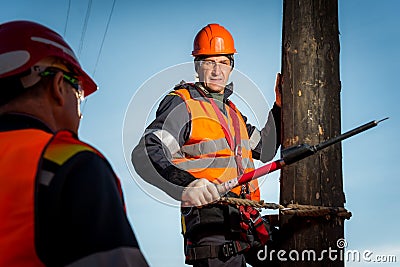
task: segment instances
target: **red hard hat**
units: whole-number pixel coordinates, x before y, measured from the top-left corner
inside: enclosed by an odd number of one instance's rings
[[[199,31],[194,40],[192,55],[194,56],[211,55],[222,55],[233,54],[237,52],[234,46],[234,41],[232,35],[223,27],[218,24],[209,24]]]
[[[81,67],[72,49],[60,35],[52,30],[40,24],[29,21],[12,21],[0,25],[0,79],[19,74],[28,70],[38,62],[47,57],[55,57],[60,59],[66,63],[66,64],[82,83],[82,87],[86,97],[98,89],[97,85]]]

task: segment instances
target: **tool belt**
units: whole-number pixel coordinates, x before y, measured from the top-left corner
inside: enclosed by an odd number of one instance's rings
[[[210,205],[200,208],[193,207],[191,208],[182,208],[182,231],[185,241],[185,249],[186,263],[189,264],[196,260],[208,258],[215,258],[226,259],[238,254],[246,252],[251,248],[263,246],[270,238],[270,229],[269,222],[261,216],[258,210],[250,206],[240,206],[220,205]],[[201,246],[195,244],[204,237],[214,235],[224,235],[227,240],[233,240],[221,245],[211,245]]]
[[[186,245],[185,253],[186,257],[186,264],[191,264],[198,260],[206,259],[211,258],[218,258],[224,261],[229,259],[231,257],[250,249],[250,245],[248,243],[240,241],[230,241],[220,245],[212,245],[194,246],[190,244]]]

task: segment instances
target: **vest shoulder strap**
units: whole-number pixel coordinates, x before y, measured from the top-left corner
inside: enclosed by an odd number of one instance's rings
[[[45,185],[49,185],[58,169],[67,161],[75,155],[81,152],[85,151],[89,151],[96,154],[100,157],[104,159],[105,158],[98,150],[91,146],[79,140],[74,133],[66,130],[63,130],[58,132],[53,136],[44,149],[42,156],[43,160],[38,171],[37,183]],[[118,189],[120,196],[124,205],[123,194],[119,178],[117,176],[110,166],[113,173]],[[60,181],[57,183],[61,186],[63,185],[64,181]],[[107,160],[104,161],[109,165]]]
[[[63,130],[56,133],[47,145],[45,149],[43,154],[43,158],[53,162],[59,165],[63,164],[69,159],[75,155],[80,152],[86,151],[90,151],[98,155],[103,158],[105,157],[94,148],[87,144],[82,142],[71,132]]]
[[[184,100],[192,99],[192,97],[190,93],[190,91],[197,90],[197,88],[195,84],[191,83],[182,83],[181,81],[181,83],[176,86],[175,85],[174,91],[169,94],[176,95],[177,95],[181,97]]]
[[[104,158],[104,156],[94,148],[87,144],[81,141],[76,137],[74,133],[66,130],[62,130],[54,134],[48,142],[44,148],[40,162],[39,167],[37,174],[37,183],[44,185],[49,186],[58,170],[62,165],[75,155],[80,152],[89,151],[96,154],[102,158]],[[61,186],[65,182],[60,181]]]
[[[174,87],[174,90],[185,89],[189,90],[196,89],[196,85],[193,83],[188,83],[182,80],[181,82]]]

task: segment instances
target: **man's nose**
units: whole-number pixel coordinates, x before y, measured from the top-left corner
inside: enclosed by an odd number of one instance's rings
[[[216,76],[220,74],[221,72],[221,64],[215,64],[213,67],[213,69],[212,74]]]

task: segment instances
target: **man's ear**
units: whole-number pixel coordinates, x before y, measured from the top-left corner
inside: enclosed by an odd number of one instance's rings
[[[63,106],[65,102],[66,93],[66,86],[64,82],[63,73],[61,72],[57,72],[55,75],[51,84],[50,91],[52,99],[57,103],[57,105]]]

